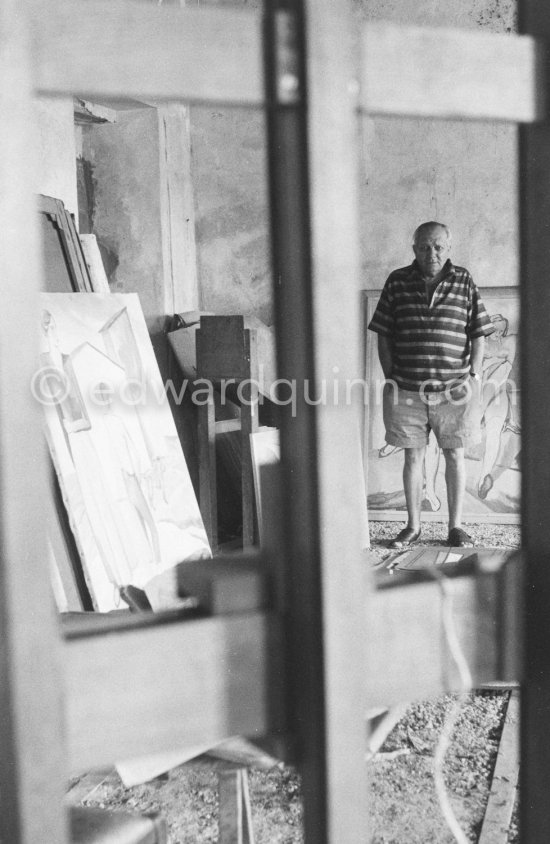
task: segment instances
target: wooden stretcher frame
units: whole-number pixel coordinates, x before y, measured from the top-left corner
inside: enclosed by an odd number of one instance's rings
[[[53,224],[57,231],[67,268],[72,284],[72,290],[76,292],[92,292],[92,283],[74,221],[61,200],[43,195],[38,195],[38,213],[45,215]]]
[[[312,179],[301,196],[275,165],[273,193],[299,212],[304,277],[312,276],[314,294],[280,299],[281,312],[289,318],[279,328],[281,375],[293,373],[293,358],[318,379],[332,372],[337,349],[343,378],[360,373],[356,111],[520,122],[540,121],[521,132],[522,202],[524,443],[523,532],[527,548],[525,685],[523,698],[524,765],[522,782],[524,843],[543,841],[550,822],[545,790],[550,762],[550,731],[547,730],[550,673],[549,463],[539,453],[550,417],[550,385],[544,367],[532,363],[550,359],[550,286],[546,282],[550,243],[545,222],[550,218],[550,141],[546,107],[547,71],[542,58],[550,39],[550,10],[537,0],[522,0],[522,37],[365,25],[362,36],[362,61],[354,51],[352,15],[346,1],[306,0],[284,5],[283,15],[295,14],[301,72],[307,64],[309,105],[292,99],[293,79],[278,77],[270,93],[274,124],[295,162],[305,164],[307,138]],[[67,840],[62,812],[64,736],[59,686],[65,651],[50,602],[44,557],[44,500],[48,481],[37,412],[26,388],[35,364],[35,297],[41,283],[36,225],[28,225],[32,218],[32,168],[27,167],[33,143],[31,96],[35,90],[49,95],[74,92],[258,105],[263,98],[261,32],[264,25],[257,11],[199,8],[148,8],[144,3],[8,0],[1,5],[0,106],[4,130],[0,138],[0,229],[4,240],[0,266],[5,285],[0,318],[1,572],[0,671],[11,683],[2,683],[3,724],[0,774],[5,803],[0,817],[0,835],[16,844]],[[341,433],[347,424],[355,424],[355,409],[346,420],[329,407],[305,418],[300,449],[288,426],[282,437],[283,462],[294,478],[294,498],[307,486],[303,505],[285,525],[291,564],[303,558],[302,579],[294,593],[292,636],[305,631],[302,662],[294,653],[294,696],[302,709],[313,701],[309,725],[300,738],[306,800],[306,841],[356,844],[366,830],[363,754],[357,741],[363,706],[361,565],[354,523],[358,504],[349,498],[350,461],[355,458]],[[269,38],[283,21],[276,3],[268,3],[268,52],[272,71],[282,59]],[[311,586],[309,605],[301,622],[296,622],[297,604]],[[288,246],[296,234],[278,227],[275,244]],[[471,44],[466,63],[445,58]],[[306,660],[304,680],[295,680]],[[284,94],[273,103],[273,88]],[[33,606],[32,624],[28,624],[28,607]]]

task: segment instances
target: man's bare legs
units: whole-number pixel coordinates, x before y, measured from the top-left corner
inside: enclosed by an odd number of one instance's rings
[[[464,501],[466,478],[466,473],[464,455],[464,448],[443,449],[446,465],[445,470],[449,515],[449,530],[461,526],[463,505]]]
[[[426,452],[426,446],[415,448],[404,448],[403,482],[408,514],[408,525],[392,543],[392,547],[404,547],[418,540],[421,528],[421,508],[423,496],[423,471]],[[461,528],[462,515],[465,493],[466,471],[465,467],[464,448],[442,449],[445,459],[445,475],[449,514],[449,543],[456,546],[473,545],[472,539]]]
[[[403,482],[408,514],[408,523],[407,527],[416,532],[420,532],[421,524],[421,507],[423,495],[423,469],[426,452],[426,446],[416,448],[404,448],[405,459],[403,473]],[[461,528],[463,507],[465,494],[466,476],[464,453],[464,447],[442,450],[445,458],[445,471],[449,516],[449,532],[456,528]]]
[[[424,465],[424,483],[423,496],[429,503],[433,512],[435,512],[441,509],[441,502],[436,493],[435,486],[439,466],[441,450],[434,435],[431,432],[426,449]]]
[[[423,471],[426,446],[415,448],[404,448],[404,454],[405,456],[403,474],[403,483],[408,514],[408,527],[417,532],[420,530],[420,522],[423,486]]]

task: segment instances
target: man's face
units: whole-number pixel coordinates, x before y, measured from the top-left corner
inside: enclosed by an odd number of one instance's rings
[[[422,232],[413,246],[413,250],[417,261],[424,276],[433,277],[439,273],[450,255],[451,245],[445,230],[439,227],[433,227]]]

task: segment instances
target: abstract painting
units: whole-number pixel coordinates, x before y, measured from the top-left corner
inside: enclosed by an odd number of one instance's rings
[[[137,294],[44,293],[41,300],[40,365],[33,383],[33,392],[44,408],[47,438],[95,610],[106,611],[121,607],[120,586],[132,585],[145,589],[181,561],[210,557],[211,553],[200,512],[168,403]]]
[[[467,448],[465,453],[467,474],[464,519],[471,522],[514,523],[519,520],[520,500],[520,464],[521,440],[519,365],[518,355],[519,301],[517,288],[511,287],[481,288],[481,295],[496,331],[486,339],[481,377],[482,439],[480,444]],[[368,497],[368,512],[371,519],[404,519],[406,511],[402,482],[403,450],[386,444],[381,403],[383,375],[378,359],[376,334],[366,329],[375,309],[382,290],[363,291],[365,338],[365,377],[367,383],[363,448]],[[444,476],[444,459],[432,433],[427,449],[424,469],[423,518],[443,522],[448,515]]]

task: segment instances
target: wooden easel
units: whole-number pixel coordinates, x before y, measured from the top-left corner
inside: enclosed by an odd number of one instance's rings
[[[210,384],[212,388],[207,401],[199,403],[199,439],[200,507],[210,544],[214,552],[218,545],[218,525],[216,479],[216,438],[218,434],[241,431],[242,493],[242,538],[244,547],[253,545],[255,537],[254,489],[250,437],[258,428],[258,368],[255,331],[244,328],[244,316],[203,316],[196,334],[196,356],[197,378]],[[219,390],[222,405],[226,404],[227,397],[240,404],[240,414],[237,418],[216,420],[216,403],[213,390]]]
[[[276,297],[281,378],[332,378],[336,358],[341,379],[356,376],[360,349],[357,298],[360,278],[356,111],[536,123],[522,133],[524,292],[524,534],[527,550],[525,760],[522,784],[525,844],[546,840],[550,819],[547,785],[550,753],[548,722],[550,625],[548,563],[550,478],[546,455],[541,456],[550,416],[550,387],[544,362],[550,358],[550,288],[545,277],[549,261],[550,141],[547,103],[537,94],[547,83],[548,67],[537,59],[550,41],[550,11],[540,0],[523,0],[522,29],[538,37],[409,28],[368,22],[360,32],[346,4],[329,0],[265,4],[268,27],[255,10],[89,0],[85,3],[8,0],[1,5],[0,98],[4,130],[0,135],[0,223],[3,230],[0,401],[1,474],[0,663],[3,696],[0,837],[12,844],[63,844],[68,839],[61,804],[64,775],[137,751],[160,752],[177,742],[215,742],[234,734],[263,735],[274,725],[270,706],[274,686],[264,671],[272,619],[263,611],[190,622],[165,617],[152,624],[62,638],[50,604],[44,535],[47,474],[40,437],[39,411],[27,390],[35,368],[35,304],[41,276],[38,242],[32,219],[32,152],[34,145],[32,98],[36,91],[51,96],[82,91],[114,97],[152,97],[265,107],[269,114]],[[304,784],[306,842],[355,844],[366,836],[366,793],[361,732],[365,699],[363,618],[380,614],[361,585],[364,568],[359,554],[358,505],[347,492],[356,454],[342,432],[355,429],[356,415],[348,408],[325,406],[303,411],[282,430],[285,540],[281,553],[293,575],[281,620],[288,635],[286,678],[292,687],[291,728],[296,732]],[[392,626],[400,616],[395,610],[387,615]],[[359,39],[363,50],[360,62],[354,50]],[[307,62],[308,91],[301,72]]]
[[[208,561],[202,560],[180,566],[178,577],[180,593],[197,597],[199,613],[214,616],[222,616],[238,612],[250,612],[262,610],[269,602],[265,577],[257,560],[234,554]],[[219,755],[213,749],[210,755],[221,762],[222,769],[218,772],[219,844],[254,844],[254,838],[248,782],[248,765],[261,762],[264,766],[269,757],[249,744],[230,741],[225,743]],[[70,844],[100,844],[112,841],[112,836],[123,835],[128,844],[166,844],[167,836],[166,824],[161,816],[147,816],[125,812],[111,812],[93,807],[69,805]],[[89,630],[101,629],[101,625],[124,623],[125,612],[116,611],[111,613],[82,613],[82,621],[89,626]],[[141,610],[134,601],[133,621],[138,624],[141,616],[145,625],[154,623],[153,614],[143,593]],[[64,583],[66,589],[70,578],[74,580],[72,590],[77,592],[79,560],[73,559],[70,574],[68,568]],[[70,613],[65,618],[66,623],[76,629],[79,613]]]

